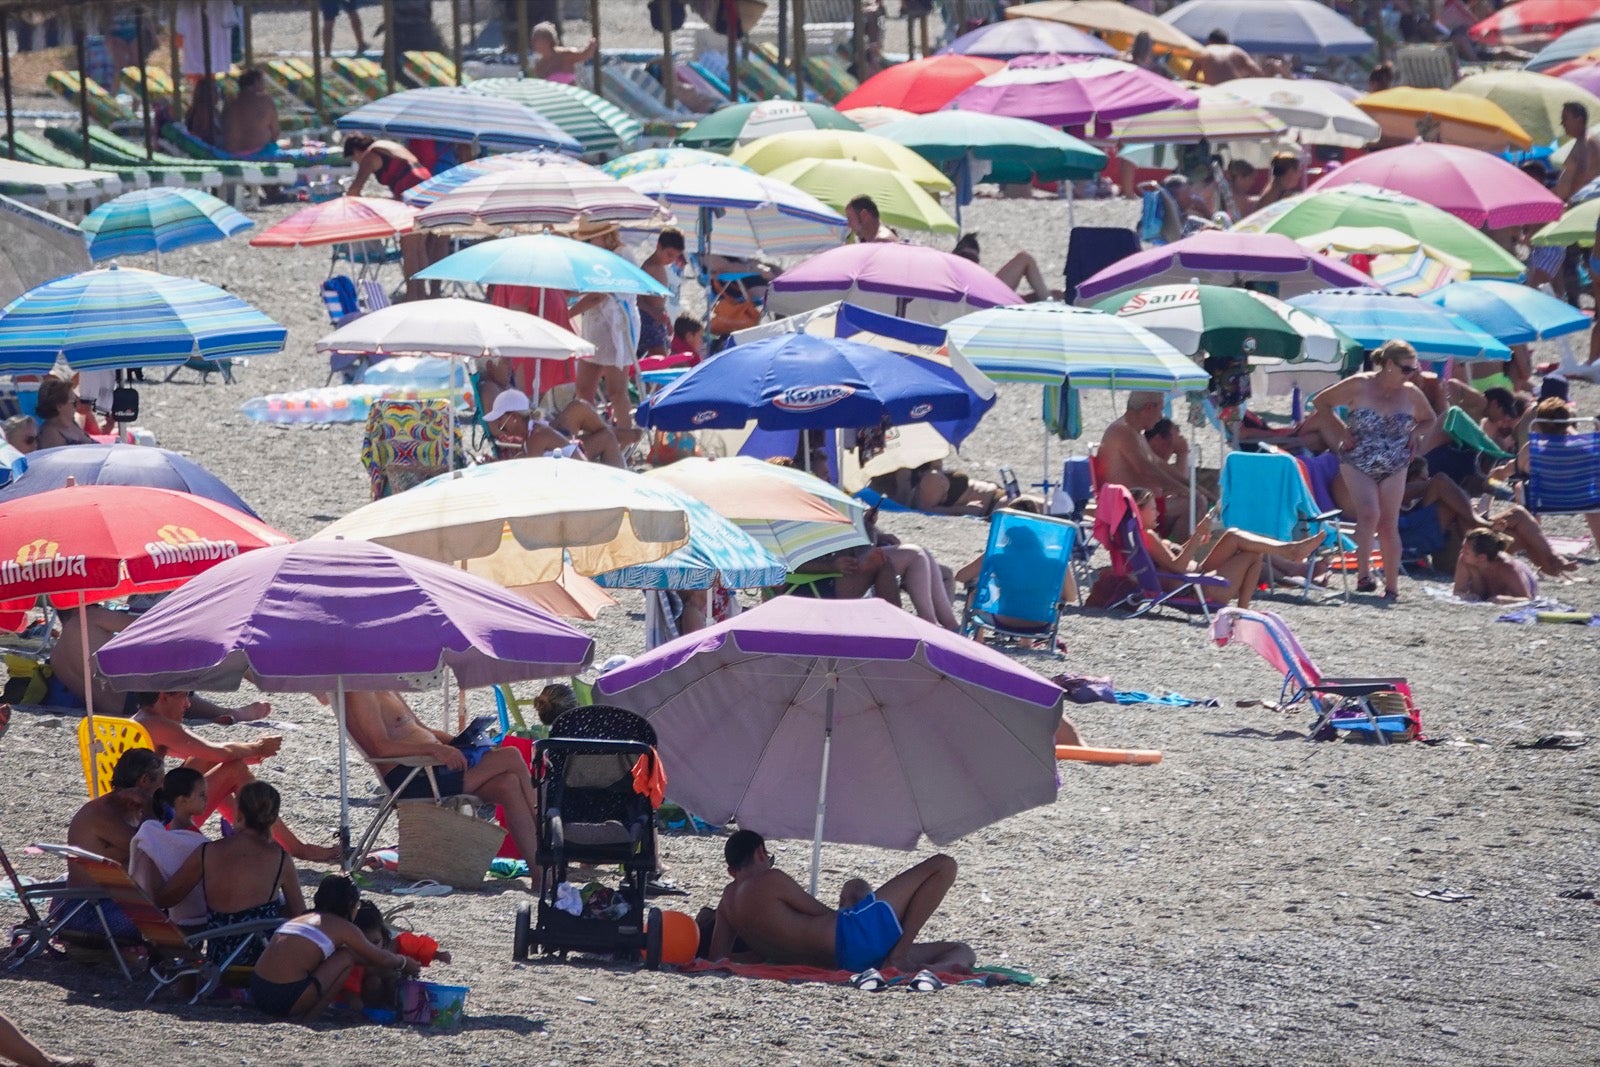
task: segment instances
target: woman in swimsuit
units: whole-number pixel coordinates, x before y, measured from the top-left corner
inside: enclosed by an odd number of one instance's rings
[[[369,975],[381,972],[413,977],[421,971],[419,962],[374,946],[353,922],[361,897],[352,880],[340,874],[324,877],[313,898],[313,911],[285,922],[274,935],[254,968],[249,989],[250,1001],[264,1013],[279,1018],[316,1017],[341,990],[353,966],[364,964]]]
[[[357,163],[357,170],[346,192],[347,196],[360,196],[369,178],[390,189],[395,199],[402,199],[404,193],[432,177],[431,173],[408,148],[395,141],[375,138],[365,134],[349,134],[343,140],[344,156]],[[401,236],[402,270],[406,280],[406,300],[422,299],[430,290],[424,283],[411,281],[412,276],[449,253],[450,239],[442,235],[414,231]],[[440,283],[432,282],[431,289],[432,296],[440,295]]]
[[[239,790],[236,800],[241,824],[232,836],[203,844],[165,881],[153,898],[159,907],[174,907],[196,886],[200,886],[208,914],[206,929],[216,929],[233,924],[296,916],[305,910],[298,874],[286,851],[273,840],[272,832],[279,815],[280,799],[277,789],[264,782],[252,781]],[[258,953],[248,948],[236,958],[231,958],[243,937],[208,938],[207,955],[212,962],[253,963]]]
[[[1455,570],[1454,591],[1456,596],[1466,600],[1494,602],[1509,602],[1529,600],[1539,595],[1537,578],[1529,565],[1504,553],[1511,543],[1505,536],[1489,530],[1478,530],[1468,535],[1462,545]]]
[[[1402,546],[1397,522],[1406,490],[1406,471],[1418,445],[1432,430],[1436,417],[1427,397],[1414,381],[1421,372],[1416,351],[1408,342],[1390,340],[1371,354],[1372,370],[1355,374],[1318,393],[1313,399],[1315,414],[1305,424],[1318,426],[1326,439],[1338,445],[1342,460],[1341,473],[1355,503],[1358,592],[1372,592],[1377,588],[1370,571],[1372,545],[1375,535],[1385,563],[1385,600],[1397,600]],[[1342,420],[1335,409],[1346,408],[1348,415]]]
[[[1264,559],[1270,556],[1291,569],[1301,568],[1325,539],[1325,533],[1317,532],[1299,541],[1286,542],[1229,528],[1210,547],[1203,560],[1195,563],[1195,557],[1211,536],[1211,515],[1204,516],[1182,546],[1162,539],[1157,529],[1158,509],[1154,491],[1140,486],[1130,491],[1138,509],[1145,547],[1158,571],[1176,577],[1195,570],[1224,580],[1229,584],[1221,591],[1204,590],[1209,602],[1224,604],[1232,597],[1240,608],[1247,608],[1256,590]]]
[[[72,382],[52,376],[46,376],[39,387],[36,412],[43,421],[38,433],[37,448],[44,449],[63,446],[94,443],[93,439],[77,420],[79,397]]]

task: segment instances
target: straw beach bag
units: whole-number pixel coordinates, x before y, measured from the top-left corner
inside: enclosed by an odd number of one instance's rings
[[[405,879],[429,880],[463,889],[479,887],[507,832],[495,823],[475,817],[472,797],[452,797],[442,801],[422,800],[404,801],[397,805],[399,825],[399,858],[397,873]]]

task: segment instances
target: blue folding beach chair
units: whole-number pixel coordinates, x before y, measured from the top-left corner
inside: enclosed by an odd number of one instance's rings
[[[1298,540],[1319,531],[1325,534],[1324,542],[1312,559],[1313,564],[1322,557],[1342,555],[1346,541],[1337,526],[1341,511],[1321,509],[1297,460],[1282,452],[1255,453],[1232,452],[1225,459],[1220,477],[1221,499],[1220,526],[1286,541]],[[1263,577],[1270,582],[1275,578],[1272,559],[1264,559]],[[1309,599],[1312,582],[1305,582],[1303,599]],[[1347,581],[1347,571],[1340,571]]]
[[[976,637],[986,632],[1017,639],[1045,639],[1052,650],[1056,648],[1065,585],[1079,533],[1077,525],[1069,521],[1003,509],[992,514],[989,536],[977,582],[967,600],[963,621],[963,634]]]
[[[1529,478],[1525,492],[1525,506],[1535,514],[1581,514],[1600,511],[1600,431],[1579,434],[1553,435],[1534,433],[1529,436]]]

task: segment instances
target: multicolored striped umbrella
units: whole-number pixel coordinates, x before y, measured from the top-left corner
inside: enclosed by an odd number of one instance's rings
[[[402,196],[406,202],[420,209],[429,205],[477,178],[492,174],[545,165],[570,168],[573,172],[588,175],[605,173],[597,168],[568,156],[543,150],[528,151],[484,156],[446,169],[406,191]]]
[[[233,294],[199,281],[115,266],[53,280],[23,294],[0,311],[0,374],[44,374],[63,358],[75,371],[182,364],[193,356],[210,360],[274,354],[282,350],[288,331]]]
[[[1131,143],[1195,143],[1201,140],[1224,141],[1270,140],[1287,133],[1288,125],[1268,110],[1233,94],[1224,87],[1196,85],[1192,91],[1200,99],[1197,107],[1187,109],[1171,108],[1123,119],[1113,124],[1110,140]]]
[[[1067,378],[1074,387],[1130,388],[1203,390],[1209,382],[1208,374],[1169,343],[1130,320],[1096,310],[1049,302],[994,309],[971,313],[947,325],[948,344],[996,381],[1059,385]]]
[[[417,227],[434,231],[495,230],[510,227],[542,227],[573,222],[581,216],[590,221],[636,222],[659,219],[664,215],[655,201],[589,165],[547,154],[526,159],[518,167],[478,176],[424,208],[417,218]]]
[[[664,207],[681,213],[680,224],[700,251],[745,258],[813,253],[840,244],[846,223],[842,216],[811,195],[786,184],[756,174],[723,167],[699,165],[629,175],[623,183],[635,191],[658,200]]]
[[[596,575],[593,581],[601,587],[619,589],[704,589],[720,586],[731,590],[781,585],[789,565],[736,524],[694,497],[663,482],[651,486],[650,493],[663,495],[682,507],[689,520],[689,542],[662,559]]]
[[[198,190],[185,188],[156,188],[125,193],[99,206],[84,219],[80,226],[87,236],[89,255],[96,261],[124,255],[169,251],[191,245],[223,240],[254,225],[252,221],[220,199]]]
[[[643,126],[639,121],[597,95],[577,86],[536,78],[480,78],[467,87],[472,91],[522,104],[541,115],[580,143],[585,153],[614,152],[632,145],[643,134]]]
[[[576,155],[584,151],[581,144],[533,109],[515,101],[500,99],[461,87],[431,87],[399,91],[349,112],[335,121],[340,130],[368,132],[402,138],[415,137],[501,149],[551,148]]]
[[[303,208],[251,238],[251,247],[300,247],[392,238],[412,230],[419,209],[395,200],[383,197],[344,196]]]
[[[602,164],[600,169],[614,178],[620,179],[649,171],[671,169],[702,164],[714,166],[734,167],[746,171],[750,168],[723,155],[697,149],[677,147],[665,147],[639,150]]]
[[[710,150],[729,150],[737,145],[769,135],[818,129],[860,130],[859,126],[826,104],[785,100],[768,100],[756,103],[728,105],[707,116],[677,139],[680,146]]]

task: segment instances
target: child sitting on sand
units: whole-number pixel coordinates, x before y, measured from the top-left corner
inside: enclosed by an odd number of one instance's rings
[[[451,953],[440,949],[436,939],[406,931],[395,931],[388,928],[378,907],[370,901],[364,901],[358,907],[353,920],[356,926],[375,947],[415,961],[424,968],[436,961],[447,965],[451,962]],[[358,1010],[370,1008],[391,1011],[398,1009],[398,973],[370,973],[360,964],[352,967],[341,991],[342,1000]]]

